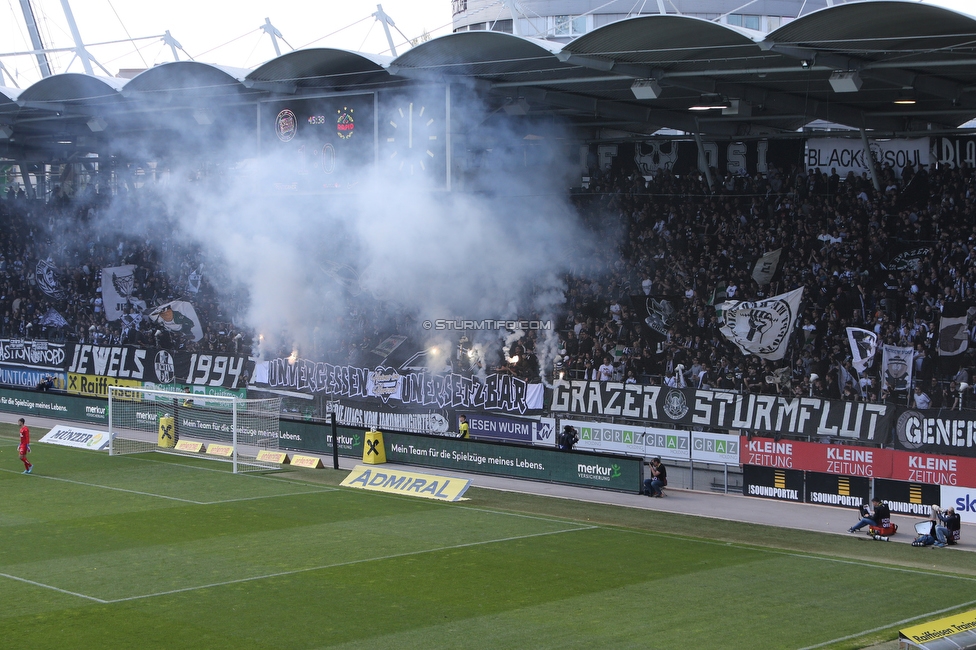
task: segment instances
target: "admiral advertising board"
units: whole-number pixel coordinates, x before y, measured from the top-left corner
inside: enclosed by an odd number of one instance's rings
[[[895,407],[891,405],[862,403],[807,397],[790,397],[756,394],[742,394],[720,391],[684,389],[613,382],[581,381],[559,381],[554,384],[551,405],[551,412],[604,417],[624,417],[647,421],[651,423],[676,424],[714,429],[739,429],[761,434],[780,435],[819,436],[884,443],[894,422]]]
[[[911,482],[907,482],[884,479],[876,479],[874,483],[875,496],[887,504],[892,513],[923,517],[927,518],[931,512],[931,505],[940,503],[941,493],[939,486]]]
[[[814,472],[807,472],[805,476],[806,502],[815,504],[835,506],[849,508],[856,508],[870,501],[870,479],[863,477],[854,477]]]
[[[747,496],[753,496],[771,499],[796,502],[802,502],[804,498],[804,472],[796,470],[748,465],[744,465],[743,470],[743,494]]]

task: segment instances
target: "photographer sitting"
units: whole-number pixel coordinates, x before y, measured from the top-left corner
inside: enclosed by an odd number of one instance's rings
[[[951,507],[944,510],[936,505],[932,505],[932,514],[936,523],[934,530],[936,541],[934,546],[943,547],[951,545],[955,545],[959,537],[961,526],[961,519],[959,514]]]
[[[644,480],[644,486],[643,493],[650,497],[663,498],[663,487],[667,486],[667,469],[661,462],[661,458],[654,457],[648,465],[650,477]]]
[[[862,517],[860,521],[848,530],[849,533],[855,533],[865,526],[871,526],[877,528],[888,529],[891,527],[890,514],[890,509],[877,497],[870,499],[873,506],[873,512],[870,511],[866,505],[861,507],[861,513]]]

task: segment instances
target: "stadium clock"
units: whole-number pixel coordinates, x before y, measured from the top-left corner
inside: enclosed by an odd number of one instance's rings
[[[412,175],[424,173],[431,167],[436,155],[438,137],[435,120],[425,106],[418,103],[410,102],[395,108],[388,123],[392,130],[386,139],[391,149],[389,161],[401,171]]]

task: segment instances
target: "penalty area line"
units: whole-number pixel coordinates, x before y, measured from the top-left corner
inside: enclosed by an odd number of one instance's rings
[[[596,525],[553,531],[452,545],[375,557],[304,568],[201,585],[129,597],[99,601],[109,604],[119,603],[189,592],[281,577],[372,562],[396,559],[438,552],[520,540],[559,534],[583,531],[598,528]]]
[[[967,607],[976,604],[976,600],[972,600],[967,602],[901,620],[885,625],[842,637],[834,639],[800,649],[801,650],[813,650],[849,640],[855,639],[865,635],[870,634],[930,617],[946,613],[963,607]]]
[[[4,573],[0,573],[0,577],[8,578],[8,579],[20,582],[72,596],[96,602],[100,604],[107,604],[110,602],[99,598],[63,589],[42,583]]]
[[[138,495],[158,498],[176,501],[196,505],[207,505],[207,503],[170,496],[103,485],[83,482],[59,477],[31,474],[31,480],[42,479],[62,482],[89,487],[109,490]],[[1,471],[12,473],[23,473],[12,470],[2,469]]]

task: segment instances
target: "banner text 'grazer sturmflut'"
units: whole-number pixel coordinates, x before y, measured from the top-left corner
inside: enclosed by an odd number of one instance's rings
[[[708,390],[680,389],[658,386],[589,381],[573,381],[554,383],[551,407],[552,412],[579,415],[631,418],[656,423],[744,430],[783,435],[825,436],[854,439],[879,443],[884,443],[894,421],[895,407],[891,405],[848,402],[818,398],[737,393]]]

